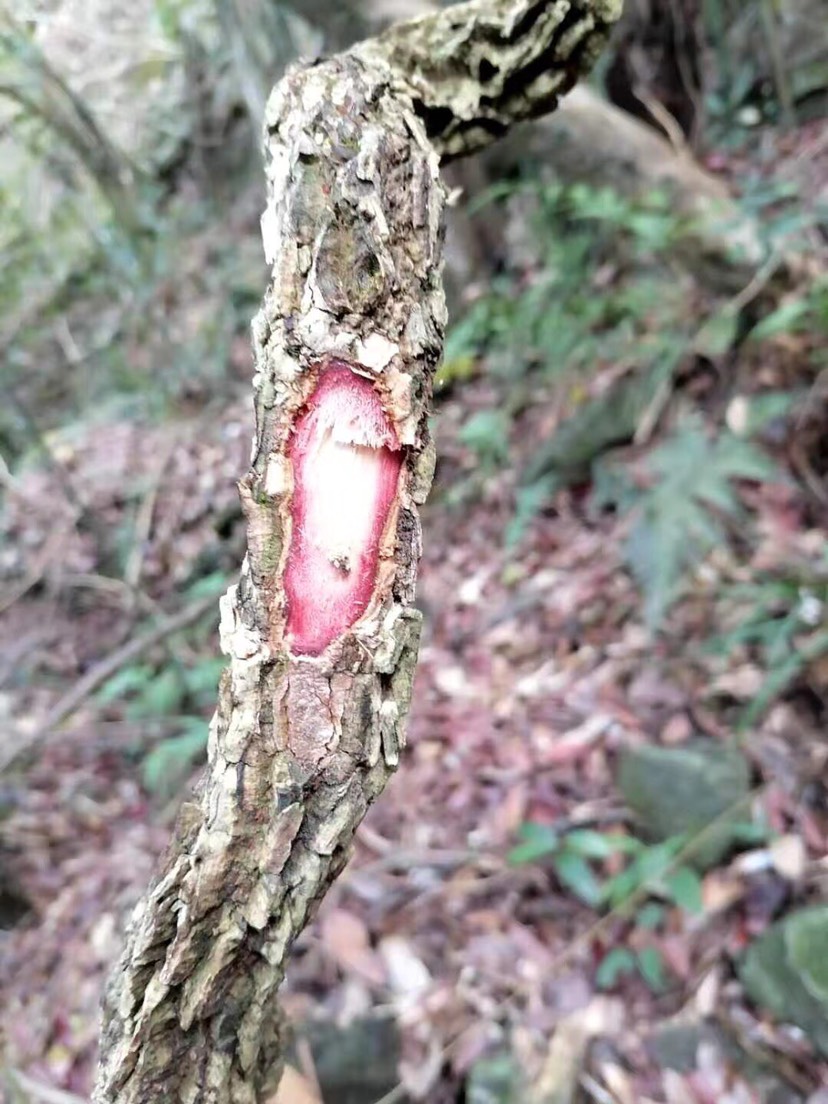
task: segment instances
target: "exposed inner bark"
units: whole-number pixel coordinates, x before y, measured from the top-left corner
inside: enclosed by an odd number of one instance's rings
[[[380,545],[396,495],[402,457],[399,443],[373,385],[340,363],[325,370],[306,410],[298,419],[289,453],[293,468],[292,534],[285,575],[287,606],[287,632],[291,650],[296,654],[317,655],[364,614],[375,589]]]

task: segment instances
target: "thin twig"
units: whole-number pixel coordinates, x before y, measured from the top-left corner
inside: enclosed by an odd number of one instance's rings
[[[760,294],[782,263],[783,258],[775,250],[760,267],[745,287],[725,305],[724,310],[733,315],[737,314]]]
[[[582,1073],[579,1079],[580,1085],[597,1104],[618,1104],[618,1098],[602,1086],[592,1077],[586,1073]]]
[[[759,8],[761,25],[771,65],[772,76],[779,103],[782,120],[786,129],[790,129],[796,124],[796,117],[792,90],[780,47],[779,29],[772,0],[760,0]]]
[[[87,1104],[86,1100],[79,1096],[44,1084],[17,1070],[12,1069],[8,1071],[11,1080],[20,1089],[29,1095],[31,1099],[42,1102],[42,1104]]]
[[[504,865],[504,860],[495,854],[476,851],[468,849],[424,849],[396,850],[361,867],[354,867],[353,875],[372,875],[383,872],[428,868],[440,868],[450,869],[468,864],[478,867],[489,867],[499,871]]]
[[[144,496],[136,514],[132,546],[124,573],[124,579],[127,585],[134,590],[138,587],[143,568],[147,541],[151,533],[153,518],[163,476],[177,444],[177,439],[172,439],[162,452],[152,473],[149,489]]]
[[[165,617],[148,632],[127,642],[124,646],[92,667],[50,711],[43,726],[45,730],[52,730],[62,723],[96,690],[119,670],[170,635],[192,624],[216,605],[216,596],[210,595],[195,602],[171,617]]]
[[[323,1093],[309,1040],[303,1036],[296,1040],[296,1051],[300,1066],[301,1074],[309,1084],[318,1102],[323,1102]]]
[[[695,160],[679,123],[670,111],[659,101],[640,89],[634,89],[633,94],[663,129],[674,152],[679,159],[691,162]]]

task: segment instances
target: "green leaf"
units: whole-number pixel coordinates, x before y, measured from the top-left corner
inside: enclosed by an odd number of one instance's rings
[[[649,454],[645,465],[652,478],[651,485],[634,496],[633,525],[624,552],[633,572],[645,592],[645,614],[649,624],[656,628],[679,591],[684,578],[716,544],[726,539],[721,522],[711,508],[726,517],[737,518],[741,511],[730,481],[736,479],[767,480],[779,477],[777,469],[770,459],[749,442],[725,431],[712,441],[700,419],[694,415],[686,417],[675,432]]]
[[[751,332],[751,338],[755,340],[761,340],[777,334],[794,332],[800,328],[800,324],[807,316],[811,308],[811,302],[805,297],[794,299],[782,305],[773,311],[758,323]]]
[[[663,961],[660,951],[654,947],[646,947],[637,952],[636,959],[640,973],[650,989],[655,992],[661,992],[665,986],[665,981],[663,967]]]
[[[600,397],[584,402],[567,418],[558,425],[547,439],[538,442],[531,459],[521,477],[524,484],[531,484],[555,472],[564,483],[583,477],[596,457],[611,447],[632,439],[638,423],[651,398],[652,381],[648,375],[625,377]]]
[[[153,675],[138,698],[129,703],[125,711],[126,716],[131,719],[140,719],[146,717],[164,717],[179,712],[186,693],[186,689],[180,670],[175,667],[169,667]]]
[[[789,915],[785,933],[785,941],[791,966],[797,971],[803,984],[815,999],[821,1002],[828,1013],[828,907],[814,907]]]
[[[748,846],[756,846],[767,842],[771,836],[771,832],[768,823],[748,821],[735,821],[727,826],[734,842]]]
[[[620,758],[617,780],[620,791],[647,836],[664,841],[657,846],[651,846],[632,864],[643,884],[652,882],[660,892],[659,882],[673,858],[684,848],[681,863],[702,871],[719,862],[735,842],[730,825],[744,819],[750,790],[750,767],[737,746],[701,738],[697,738],[675,747],[644,745],[624,751]]]
[[[629,853],[641,850],[641,842],[631,837],[618,832],[610,834],[587,829],[574,829],[566,834],[565,839],[566,849],[576,852],[586,858],[599,859],[606,859],[617,853]]]
[[[792,682],[797,678],[805,664],[804,657],[797,652],[792,652],[784,661],[780,662],[767,672],[762,688],[746,708],[740,717],[738,727],[741,732],[754,725],[774,700],[781,696]]]
[[[724,355],[733,347],[737,339],[740,321],[740,316],[738,312],[731,309],[725,309],[708,318],[697,333],[693,343],[694,352],[698,355],[704,356],[712,360]]]
[[[215,696],[220,676],[226,666],[226,658],[211,656],[200,661],[192,667],[183,670],[183,680],[187,692],[195,701],[196,705],[210,705]]]
[[[227,588],[230,582],[230,576],[222,572],[213,572],[196,580],[187,587],[186,593],[195,600],[209,597],[214,594],[218,595]]]
[[[475,357],[489,340],[491,333],[493,316],[497,308],[497,299],[493,296],[477,301],[460,320],[451,327],[447,336],[444,353],[444,363],[450,364],[457,361]]]
[[[522,838],[522,842],[512,849],[507,856],[507,860],[510,864],[515,865],[534,862],[555,852],[560,844],[560,837],[551,827],[530,823],[520,826],[519,834]]]
[[[639,888],[641,884],[641,879],[635,863],[633,863],[618,874],[607,880],[604,884],[604,901],[613,909],[621,907]]]
[[[828,959],[828,909],[823,904],[794,911],[772,925],[750,944],[739,966],[740,978],[750,998],[781,1021],[797,1024],[807,1034],[823,1056],[828,1057],[828,979],[825,972],[825,964]]]
[[[691,914],[699,914],[703,911],[702,885],[699,875],[691,868],[687,866],[681,866],[664,876],[664,880],[666,891],[678,907]]]
[[[796,393],[789,391],[772,390],[742,397],[746,405],[746,415],[744,429],[739,436],[750,436],[759,432],[770,422],[787,416],[798,397]]]
[[[434,387],[436,391],[444,390],[456,383],[466,381],[472,378],[477,370],[477,358],[469,353],[462,353],[450,359],[444,359],[434,378]]]
[[[572,891],[578,898],[591,907],[597,907],[602,901],[604,894],[602,887],[589,863],[580,855],[564,849],[553,858],[553,866],[560,883]]]
[[[105,682],[96,695],[97,701],[102,705],[108,705],[131,694],[145,690],[153,676],[153,669],[146,665],[132,665],[124,668]]]
[[[665,917],[665,910],[664,906],[653,901],[649,901],[636,913],[635,921],[637,926],[646,930],[655,930],[660,927]]]
[[[148,792],[154,795],[170,796],[173,792],[190,766],[205,752],[208,735],[208,724],[201,718],[190,717],[182,719],[181,723],[184,730],[180,734],[162,741],[144,758],[142,766],[142,775],[143,783]]]
[[[561,481],[553,475],[525,487],[518,488],[516,496],[516,506],[514,515],[507,526],[505,536],[506,547],[510,549],[515,547],[523,536],[532,520],[552,498],[561,485]]]
[[[507,1050],[480,1058],[473,1063],[465,1078],[466,1104],[510,1104],[523,1098],[524,1094],[523,1074],[515,1055]]]
[[[460,441],[472,449],[483,462],[498,463],[506,460],[508,453],[508,438],[510,426],[510,418],[505,410],[481,410],[471,416],[461,429],[459,435]]]
[[[617,947],[610,950],[604,957],[598,967],[595,978],[596,986],[600,989],[610,989],[616,986],[622,977],[632,974],[636,968],[636,960],[632,953],[625,948]]]
[[[673,859],[682,842],[681,838],[674,837],[663,842],[647,847],[636,860],[634,866],[639,878],[639,882],[642,886],[649,885],[656,886],[663,876]]]

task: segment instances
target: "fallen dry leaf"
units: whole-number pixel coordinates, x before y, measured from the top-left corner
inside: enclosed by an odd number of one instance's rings
[[[276,1093],[266,1104],[325,1104],[308,1079],[304,1077],[291,1066],[286,1066]]]
[[[382,986],[386,981],[386,972],[380,957],[371,946],[368,930],[363,920],[350,911],[338,907],[326,910],[320,921],[320,937],[326,953],[347,973],[352,972],[371,985]]]
[[[401,935],[385,937],[379,944],[379,950],[387,969],[389,985],[395,995],[399,997],[404,1004],[415,1003],[424,993],[431,983],[431,976],[427,968],[414,951],[410,942]]]
[[[807,853],[804,840],[798,835],[792,833],[777,838],[770,845],[769,849],[773,867],[781,876],[792,882],[799,882],[804,875],[807,863]]]

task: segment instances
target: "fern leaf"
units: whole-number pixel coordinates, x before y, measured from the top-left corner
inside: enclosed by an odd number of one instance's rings
[[[653,627],[658,625],[680,590],[682,580],[717,544],[726,539],[722,520],[739,518],[742,508],[732,484],[735,479],[766,480],[778,478],[778,472],[771,460],[751,443],[725,431],[712,441],[698,416],[686,416],[672,436],[651,452],[646,462],[646,470],[652,477],[651,485],[637,493],[633,511],[633,523],[625,553],[634,575],[644,590],[646,620]]]

